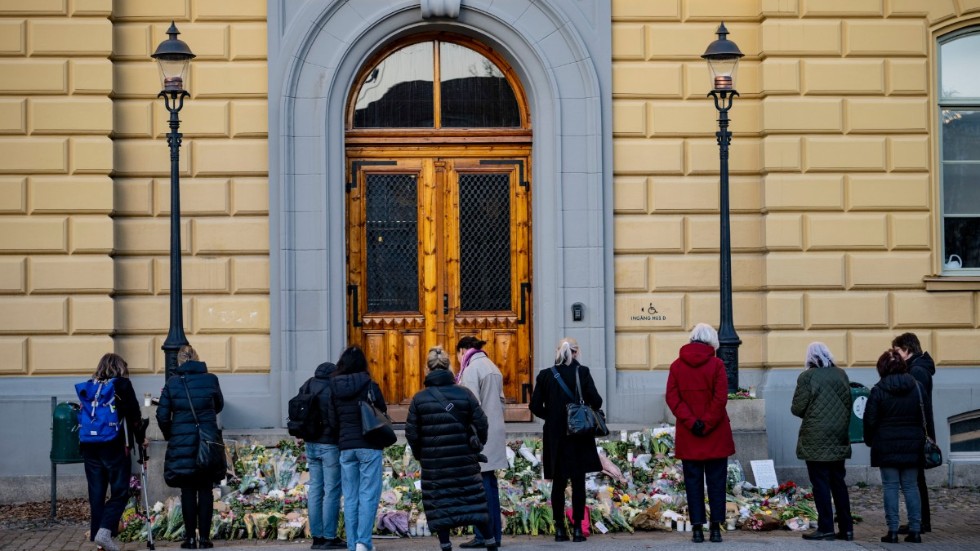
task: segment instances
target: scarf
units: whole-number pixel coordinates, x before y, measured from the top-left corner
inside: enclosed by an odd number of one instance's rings
[[[455,378],[455,383],[459,384],[463,373],[468,366],[472,357],[477,353],[482,353],[483,351],[479,349],[472,348],[465,353],[461,363],[461,367],[459,372]]]

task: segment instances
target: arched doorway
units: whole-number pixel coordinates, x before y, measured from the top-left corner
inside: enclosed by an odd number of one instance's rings
[[[503,372],[508,420],[530,420],[526,406],[530,392],[532,358],[531,153],[532,135],[526,100],[520,83],[508,65],[486,46],[471,39],[443,33],[418,35],[392,44],[363,67],[349,97],[346,121],[346,166],[347,328],[349,340],[365,349],[372,376],[382,385],[393,419],[404,420],[411,397],[423,386],[426,351],[439,343],[453,355],[453,346],[461,336],[474,335],[488,342],[484,349]]]

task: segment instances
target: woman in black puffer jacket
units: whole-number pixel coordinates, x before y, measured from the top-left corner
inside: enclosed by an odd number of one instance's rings
[[[217,415],[223,408],[223,398],[217,377],[207,372],[206,364],[200,361],[196,352],[190,345],[184,345],[177,354],[178,366],[175,373],[167,382],[162,392],[156,414],[157,422],[168,444],[165,459],[164,478],[168,486],[181,488],[181,504],[185,528],[185,539],[180,548],[190,549],[201,548],[213,548],[210,537],[213,508],[212,488],[225,477],[225,470],[203,471],[196,466],[198,447],[198,430],[194,417],[195,412],[201,425],[209,425],[217,430]],[[199,539],[195,537],[195,530],[199,531]]]
[[[405,427],[405,435],[414,455],[420,461],[422,482],[422,502],[430,529],[438,534],[442,550],[448,551],[452,548],[449,535],[450,529],[459,526],[475,525],[482,534],[487,534],[488,508],[481,472],[479,451],[471,445],[472,425],[482,446],[487,440],[488,420],[477,399],[469,389],[454,384],[454,376],[449,370],[449,357],[440,346],[429,350],[427,361],[428,373],[424,381],[426,388],[415,395],[411,403]],[[487,551],[497,551],[497,545],[493,539],[487,539]],[[451,412],[445,409],[451,405]]]
[[[917,484],[917,473],[923,462],[923,452],[927,428],[932,433],[931,403],[928,395],[910,374],[906,362],[898,352],[890,349],[881,356],[876,365],[881,379],[870,392],[863,419],[865,443],[871,448],[871,466],[880,468],[883,490],[885,517],[889,532],[880,540],[887,543],[898,543],[899,513],[898,493],[900,488],[904,495],[908,516],[909,535],[904,540],[910,542],[920,542],[921,505]]]

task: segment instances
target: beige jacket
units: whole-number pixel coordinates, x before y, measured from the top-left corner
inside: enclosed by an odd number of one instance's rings
[[[509,466],[506,455],[506,439],[504,413],[503,379],[500,371],[484,352],[476,352],[470,359],[469,364],[463,372],[459,383],[472,391],[477,398],[489,421],[488,439],[482,453],[487,457],[488,461],[481,464],[481,471],[490,471],[500,469],[505,469]]]

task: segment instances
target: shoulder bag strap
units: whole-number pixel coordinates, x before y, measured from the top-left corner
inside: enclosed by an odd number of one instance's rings
[[[554,375],[554,377],[557,383],[570,399],[574,401],[576,400],[576,397],[571,391],[561,377],[556,366],[552,368]],[[584,403],[579,394],[578,403]],[[578,373],[576,369],[576,381],[578,386]]]
[[[438,387],[433,386],[428,388],[432,396],[442,405],[444,410],[450,413],[455,419],[461,425],[466,429],[469,425],[463,422],[463,421],[457,412],[453,404],[446,399],[444,395]]]
[[[575,377],[576,375],[576,391],[580,403],[584,405],[584,399],[581,388],[580,377],[580,366],[576,366]]]
[[[916,389],[918,397],[922,419],[924,432],[928,440],[929,438],[929,434],[927,424],[926,415],[924,409],[924,404],[921,391],[921,384],[916,380]]]
[[[195,425],[199,427],[200,425],[198,418],[195,411],[186,381],[184,376],[181,374],[180,379],[183,384],[189,403],[192,415],[194,419]]]

